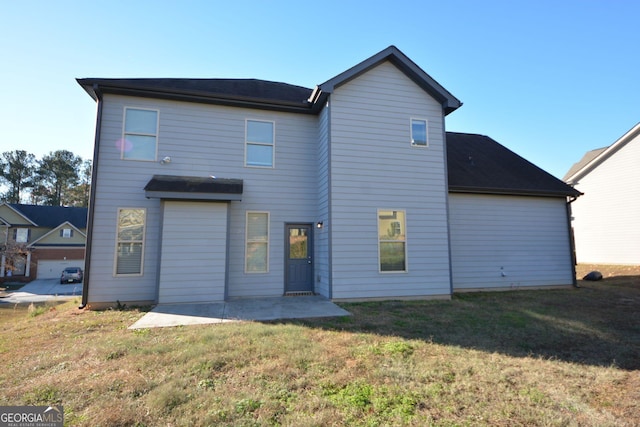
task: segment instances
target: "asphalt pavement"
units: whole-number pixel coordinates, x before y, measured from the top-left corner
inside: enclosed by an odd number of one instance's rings
[[[82,283],[60,284],[59,279],[37,279],[14,291],[6,291],[0,292],[0,304],[33,303],[44,302],[56,300],[69,299],[76,297],[81,296],[83,287]]]

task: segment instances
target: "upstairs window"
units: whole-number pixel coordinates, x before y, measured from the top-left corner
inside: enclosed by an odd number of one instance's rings
[[[30,229],[26,228],[16,228],[15,230],[14,228],[14,233],[13,237],[15,242],[18,243],[26,243],[29,241],[30,233]]]
[[[69,228],[65,228],[60,230],[60,237],[65,238],[72,238],[73,236],[73,230]]]
[[[246,120],[246,146],[245,155],[246,153],[245,166],[272,168],[274,164],[274,122],[266,121]]]
[[[134,160],[156,161],[158,125],[158,110],[130,108],[125,108],[124,129],[124,134],[120,145],[121,155],[121,159]]]
[[[411,145],[421,147],[428,147],[427,119],[421,119],[411,118]]]
[[[405,211],[378,210],[378,217],[379,253],[379,268],[380,272],[407,272],[406,257],[406,240],[405,217]]]

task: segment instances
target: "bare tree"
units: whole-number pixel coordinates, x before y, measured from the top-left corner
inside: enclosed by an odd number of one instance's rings
[[[27,258],[28,250],[25,243],[19,243],[11,241],[6,243],[8,244],[0,246],[0,255],[4,255],[5,259],[5,276],[9,271],[13,272],[19,268],[24,268],[24,263]],[[18,265],[22,262],[21,266]]]

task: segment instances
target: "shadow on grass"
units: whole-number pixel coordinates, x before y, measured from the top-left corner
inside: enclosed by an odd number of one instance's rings
[[[610,277],[600,282],[579,282],[580,289],[455,294],[451,301],[393,301],[338,304],[354,315],[349,317],[297,320],[277,323],[293,323],[324,329],[393,336],[510,355],[518,357],[531,356],[599,366],[613,366],[628,370],[640,369],[640,276]]]

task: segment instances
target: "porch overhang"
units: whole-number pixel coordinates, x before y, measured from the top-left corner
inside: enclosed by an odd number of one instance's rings
[[[146,198],[152,198],[172,200],[191,200],[214,201],[239,201],[242,199],[243,187],[243,180],[239,179],[229,179],[212,177],[200,177],[165,175],[154,175],[144,188]]]

